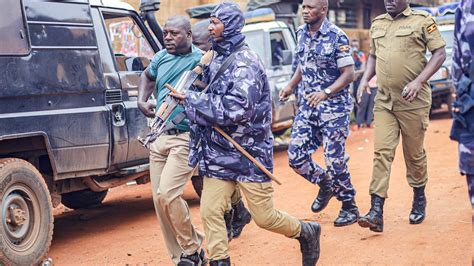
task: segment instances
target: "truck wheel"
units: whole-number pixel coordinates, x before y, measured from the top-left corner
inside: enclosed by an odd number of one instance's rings
[[[0,224],[0,264],[27,265],[37,265],[47,253],[51,244],[53,232],[53,219],[51,198],[46,184],[42,176],[35,167],[26,161],[14,158],[8,158],[4,159],[0,159]]]
[[[195,191],[199,197],[201,197],[203,188],[203,177],[201,176],[193,176],[191,180],[192,180],[192,184],[194,188]]]
[[[78,191],[62,194],[62,204],[69,208],[73,209],[86,208],[95,205],[100,204],[105,198],[109,190],[98,192],[91,191],[89,188],[85,190]]]

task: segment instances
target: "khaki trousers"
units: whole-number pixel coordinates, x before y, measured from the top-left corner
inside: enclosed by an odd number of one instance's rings
[[[216,260],[228,258],[228,242],[225,223],[223,216],[231,201],[231,196],[236,189],[237,183],[230,181],[226,181],[213,178],[204,177],[204,189],[202,194],[200,210],[206,236],[208,252],[210,260]],[[275,209],[272,196],[273,188],[271,182],[263,183],[249,183],[239,182],[238,186],[245,197],[247,201],[248,207],[254,221],[261,228],[293,238],[298,237],[301,231],[301,226],[299,220],[285,213]]]
[[[185,200],[181,198],[185,186],[192,176],[194,169],[188,166],[189,144],[190,133],[184,133],[177,135],[162,135],[151,145],[150,154],[150,175],[154,206],[162,232],[167,249],[174,263],[178,263],[183,252],[190,255],[199,250],[204,237],[202,233],[197,231],[192,223],[188,205]]]
[[[428,179],[427,172],[427,159],[424,147],[424,140],[425,134],[429,121],[429,108],[423,108],[405,111],[393,111],[380,107],[376,107],[374,111],[375,131],[374,156],[372,179],[369,194],[376,194],[384,199],[388,197],[389,182],[391,167],[399,141],[400,133],[402,138],[403,153],[407,171],[406,177],[408,182],[411,187],[420,187],[426,185]]]

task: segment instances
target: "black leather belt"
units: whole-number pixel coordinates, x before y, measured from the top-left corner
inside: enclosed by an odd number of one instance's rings
[[[177,129],[171,129],[166,131],[162,134],[169,135],[178,135],[189,131]]]

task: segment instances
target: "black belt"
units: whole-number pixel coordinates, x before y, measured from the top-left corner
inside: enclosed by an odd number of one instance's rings
[[[171,130],[164,131],[163,134],[168,135],[178,135],[189,131],[185,130],[175,129],[169,129]]]

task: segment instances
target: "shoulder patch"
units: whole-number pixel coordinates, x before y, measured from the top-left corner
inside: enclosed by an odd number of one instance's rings
[[[342,52],[347,52],[351,50],[349,49],[351,49],[349,45],[341,45],[337,48]]]
[[[430,34],[436,30],[437,28],[437,27],[436,23],[433,23],[426,28],[426,29],[429,34]]]

